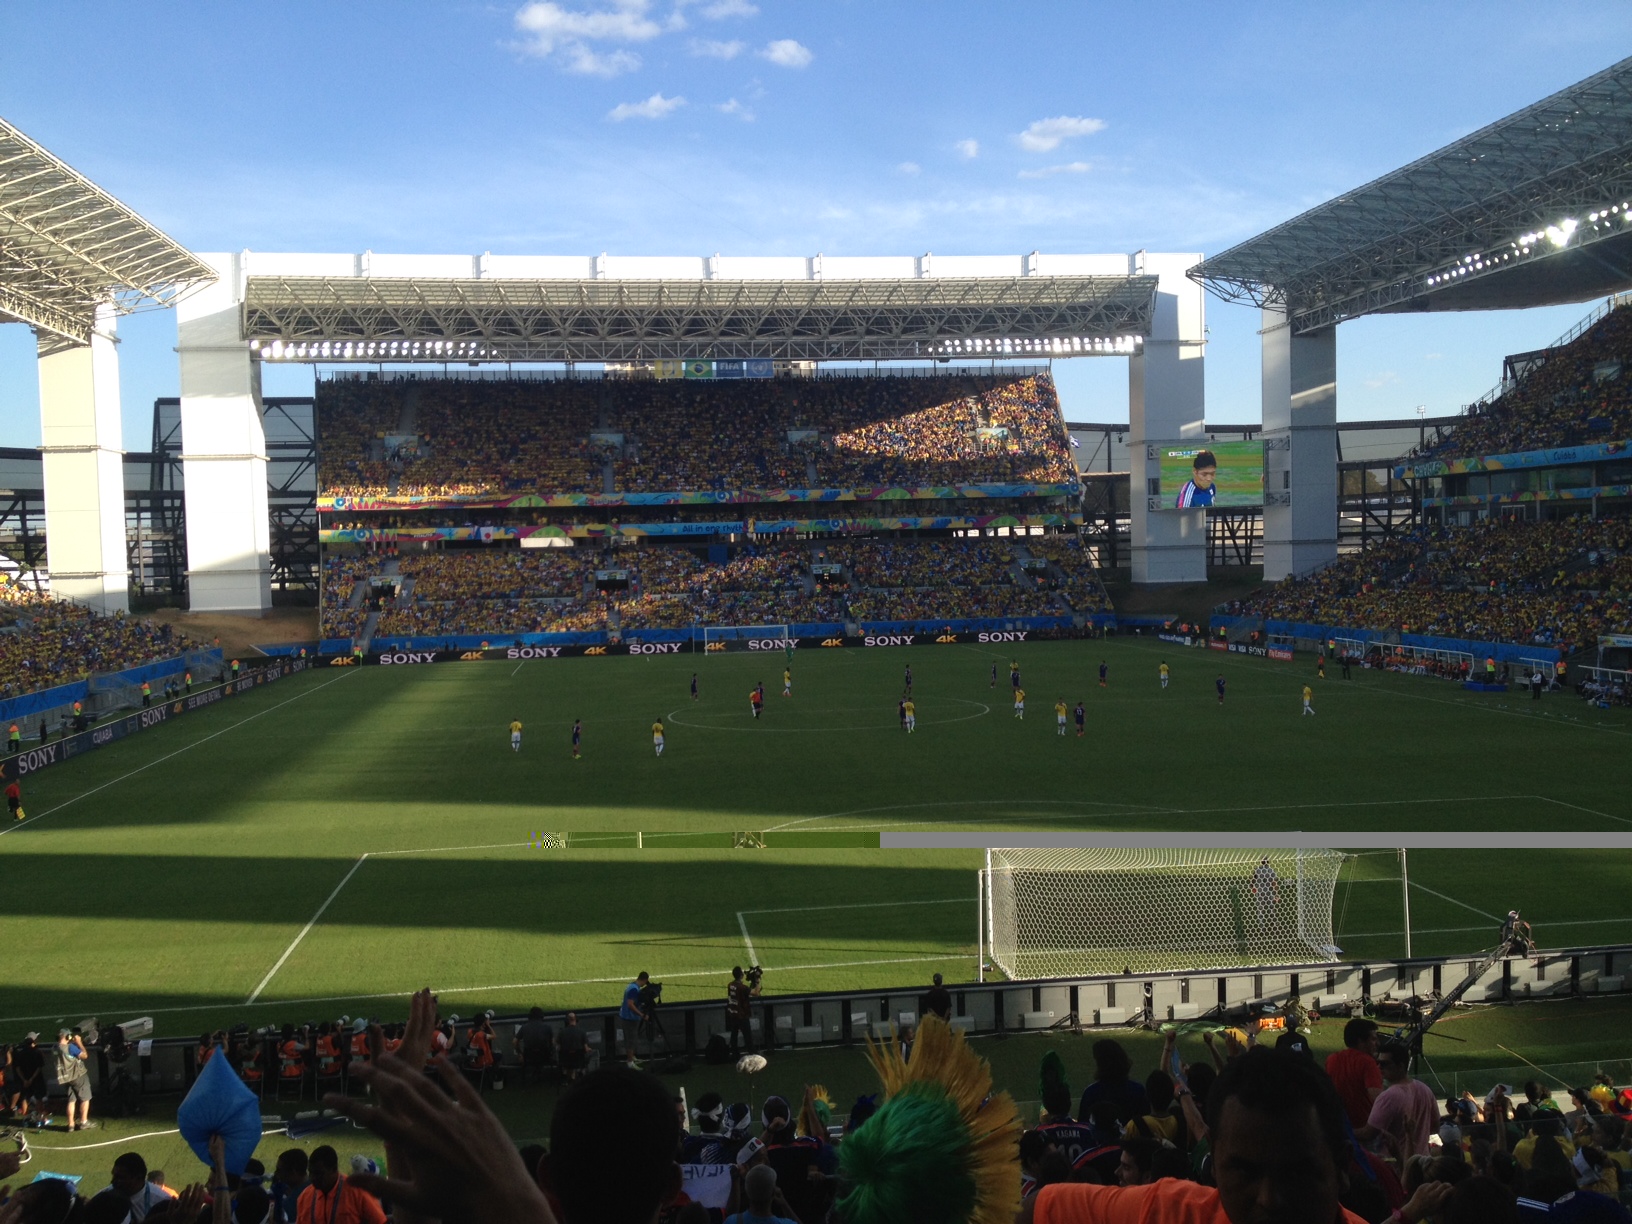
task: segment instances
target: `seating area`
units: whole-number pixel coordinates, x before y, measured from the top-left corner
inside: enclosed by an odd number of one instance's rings
[[[594,548],[523,550],[501,547],[402,554],[397,561],[402,580],[412,578],[411,606],[384,609],[373,632],[380,637],[423,637],[686,628],[698,625],[837,623],[860,620],[939,620],[1061,615],[1110,610],[1088,564],[1063,588],[1016,575],[1016,546],[1002,539],[831,540],[812,546],[746,546],[722,561],[708,561],[700,549],[657,545],[607,551]],[[325,637],[352,636],[360,631],[369,609],[345,606],[353,583],[379,571],[377,558],[332,558],[327,562],[323,622]],[[596,594],[592,580],[597,568],[626,569],[630,585],[626,592]],[[814,550],[825,562],[844,565],[854,581],[814,583],[809,570]],[[1052,547],[1072,565],[1073,549],[1057,544]],[[1063,607],[1056,592],[1065,594],[1072,608]]]
[[[1467,457],[1529,451],[1594,442],[1607,442],[1632,437],[1632,308],[1618,306],[1569,343],[1552,350],[1544,362],[1527,373],[1498,398],[1462,419],[1447,439],[1422,453],[1422,457]]]
[[[12,583],[2,583],[0,589],[0,635],[0,697],[12,697],[87,678],[91,674],[114,672],[177,656],[199,645],[167,625],[132,616],[105,616]]]
[[[1632,630],[1632,518],[1591,519],[1576,517],[1553,520],[1491,519],[1470,527],[1432,527],[1343,558],[1314,574],[1273,585],[1230,607],[1241,614],[1319,624],[1561,648],[1565,653],[1595,642],[1600,634]]]
[[[318,383],[320,489],[329,496],[497,497],[520,492],[602,493],[609,461],[615,490],[623,492],[1073,481],[1077,477],[1057,395],[1048,375],[959,374],[939,377],[871,377],[773,380],[733,383],[637,380],[483,381],[434,378],[384,381],[328,380]],[[384,459],[383,442],[411,417],[420,456]],[[790,443],[789,431],[813,431],[809,445]]]
[[[1113,605],[1101,582],[1098,570],[1085,550],[1069,540],[1046,538],[1041,541],[1028,541],[1028,550],[1032,556],[1047,560],[1064,575],[1064,582],[1056,588],[1062,592],[1075,611],[1087,614],[1113,611]]]

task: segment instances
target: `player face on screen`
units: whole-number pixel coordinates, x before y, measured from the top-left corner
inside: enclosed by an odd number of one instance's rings
[[[1212,452],[1203,450],[1193,460],[1192,479],[1197,488],[1203,490],[1211,489],[1216,481],[1217,471],[1217,461]]]

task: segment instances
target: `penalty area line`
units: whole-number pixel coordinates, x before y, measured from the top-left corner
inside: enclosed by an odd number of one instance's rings
[[[263,716],[340,681],[353,672],[342,672],[341,675],[238,721],[113,779],[69,799],[25,821],[0,830],[1,836],[29,827],[61,811],[70,805],[119,783]]]
[[[357,860],[269,970],[254,990],[245,1001],[245,1005],[253,1004],[287,960],[317,923],[329,906],[370,856],[365,853]]]

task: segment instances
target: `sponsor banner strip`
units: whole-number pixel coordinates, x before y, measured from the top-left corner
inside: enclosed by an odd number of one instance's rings
[[[47,767],[97,749],[172,719],[215,704],[232,696],[309,668],[308,660],[296,659],[275,662],[251,670],[237,679],[168,701],[161,701],[80,732],[28,747],[0,762],[0,776],[9,781],[25,777]]]
[[[1041,636],[1036,630],[990,630],[986,631],[960,631],[877,633],[854,636],[829,636],[742,638],[706,642],[637,640],[599,644],[523,645],[462,650],[394,650],[365,655],[359,662],[368,666],[416,666],[458,662],[548,660],[586,657],[724,653],[729,652],[781,652],[787,649],[863,648],[1021,642]],[[329,658],[328,667],[358,666],[359,660],[349,655]]]

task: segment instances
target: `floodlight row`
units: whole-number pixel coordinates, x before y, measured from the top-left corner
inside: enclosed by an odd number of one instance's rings
[[[1564,217],[1555,222],[1519,236],[1511,242],[1506,250],[1495,252],[1475,252],[1462,256],[1453,266],[1425,277],[1425,284],[1432,287],[1440,287],[1466,276],[1493,269],[1513,261],[1529,257],[1544,245],[1558,250],[1566,247],[1581,228],[1581,221],[1572,217]],[[1596,234],[1612,230],[1617,219],[1623,224],[1632,224],[1632,203],[1622,202],[1588,213],[1587,223]]]

